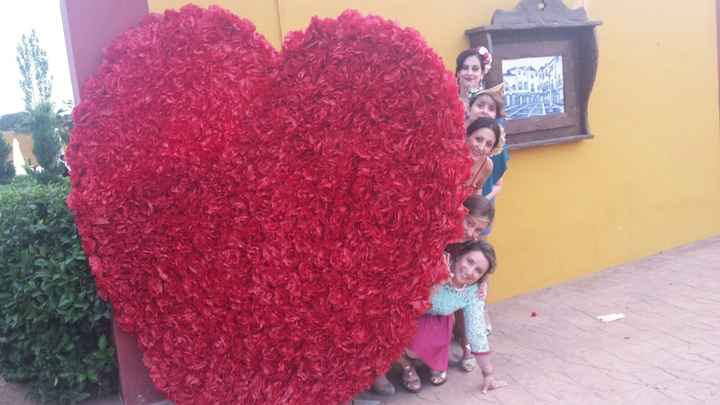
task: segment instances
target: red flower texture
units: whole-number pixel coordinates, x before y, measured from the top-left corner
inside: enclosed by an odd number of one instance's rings
[[[471,166],[463,142],[463,114],[454,79],[417,32],[377,17],[347,11],[336,19],[313,19],[306,31],[290,33],[279,53],[249,23],[220,8],[188,7],[151,16],[116,39],[106,51],[101,68],[83,87],[82,100],[73,113],[75,125],[67,155],[72,169],[72,190],[69,199],[99,290],[112,303],[116,319],[125,330],[136,334],[155,385],[177,404],[274,404],[341,403],[366,387],[397,358],[414,333],[415,319],[427,308],[431,286],[446,276],[441,253],[444,246],[461,235],[463,187]]]

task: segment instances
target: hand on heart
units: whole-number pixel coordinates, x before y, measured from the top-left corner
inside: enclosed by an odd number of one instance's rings
[[[441,251],[448,242],[461,235],[463,186],[471,167],[463,141],[463,112],[453,77],[416,31],[402,28],[381,18],[346,12],[336,19],[313,19],[306,31],[288,34],[281,53],[273,49],[249,22],[219,8],[202,9],[191,6],[150,17],[115,40],[97,73],[84,86],[67,155],[72,171],[72,190],[69,199],[100,293],[112,302],[115,317],[124,329],[136,334],[155,385],[178,404],[282,404],[339,403],[363,389],[397,357],[414,332],[415,320],[427,307],[430,287],[446,276]]]

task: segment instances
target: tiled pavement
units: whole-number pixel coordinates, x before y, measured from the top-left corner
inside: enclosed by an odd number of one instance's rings
[[[440,387],[425,386],[420,394],[411,394],[400,391],[397,395],[383,399],[387,405],[552,404],[654,404],[720,404],[720,236],[600,272],[590,277],[489,305],[494,328],[491,339],[497,376],[509,382],[510,386],[484,395],[480,393],[481,376],[478,371],[468,374],[451,368],[448,383]],[[33,405],[22,399],[22,389],[0,382],[0,405]],[[626,314],[624,319],[606,323],[599,321],[595,316],[619,312]],[[118,401],[103,401],[102,405],[112,405]],[[397,382],[397,372],[390,376]]]

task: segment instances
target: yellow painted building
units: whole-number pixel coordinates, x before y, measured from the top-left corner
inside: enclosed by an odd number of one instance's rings
[[[681,4],[673,0],[577,0],[565,2],[570,6],[584,6],[592,19],[604,21],[597,30],[600,56],[598,74],[590,104],[590,127],[596,138],[576,143],[513,151],[503,191],[498,200],[498,213],[492,239],[498,251],[501,268],[493,278],[492,299],[504,298],[548,286],[720,233],[720,140],[716,0],[702,0]],[[456,54],[468,46],[465,29],[488,24],[495,9],[511,10],[518,0],[254,0],[195,0],[197,5],[219,4],[254,22],[259,32],[278,48],[287,32],[305,28],[312,16],[335,17],[348,8],[382,16],[418,30],[452,70]],[[156,12],[185,5],[186,0],[148,0],[150,9]]]

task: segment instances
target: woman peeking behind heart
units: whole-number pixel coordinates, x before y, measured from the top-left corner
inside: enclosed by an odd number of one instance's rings
[[[471,176],[466,185],[473,189],[473,194],[482,195],[483,187],[485,181],[492,172],[493,168],[493,163],[490,157],[491,152],[494,150],[500,141],[502,130],[499,124],[494,119],[486,117],[480,117],[470,123],[466,130],[466,144],[468,145],[473,163],[471,172]]]
[[[432,308],[418,320],[417,332],[400,361],[402,368],[402,384],[408,391],[417,392],[421,389],[421,382],[412,362],[413,358],[420,360],[432,370],[430,382],[434,385],[440,385],[446,382],[449,356],[449,345],[453,328],[453,313],[458,310],[463,310],[465,328],[471,352],[475,357],[483,376],[482,393],[508,385],[507,383],[495,378],[488,337],[488,327],[484,314],[485,296],[480,287],[496,269],[496,260],[495,251],[489,243],[483,240],[472,240],[448,246],[450,276],[448,281],[436,287],[431,297]]]

